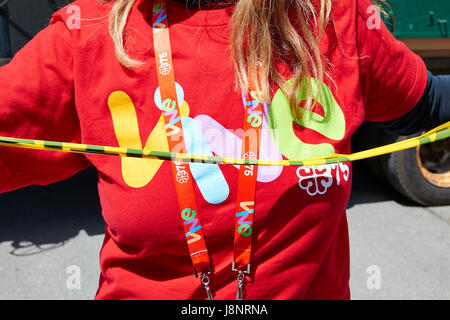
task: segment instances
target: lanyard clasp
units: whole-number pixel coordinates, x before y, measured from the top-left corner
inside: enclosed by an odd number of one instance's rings
[[[246,270],[238,270],[236,267],[236,265],[234,261],[232,263],[232,271],[237,272],[241,272],[245,274],[250,274],[251,269],[251,265],[249,263],[247,266]]]
[[[208,299],[209,300],[213,300],[213,296],[210,287],[210,280],[209,275],[213,273],[212,266],[210,263],[209,267],[209,271],[201,273],[200,278],[200,280],[206,291],[206,292]],[[194,268],[194,271],[196,278],[199,278],[199,276],[196,268]]]
[[[245,274],[250,274],[251,267],[250,264],[248,264],[246,270],[238,270],[236,267],[235,262],[232,262],[232,271],[236,272],[238,273],[237,278],[237,282],[238,288],[236,296],[236,300],[242,300],[243,296],[243,289],[245,281]]]
[[[209,283],[210,285],[210,280],[207,274],[203,273],[201,277],[201,282],[205,288],[208,299],[209,300],[213,300],[213,297],[210,288]]]
[[[238,274],[237,279],[238,289],[236,297],[236,300],[240,301],[241,299],[242,301],[243,285],[244,287],[245,276],[243,271],[239,271]]]

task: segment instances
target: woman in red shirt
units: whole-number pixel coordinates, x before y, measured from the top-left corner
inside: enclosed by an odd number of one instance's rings
[[[98,188],[106,227],[104,243],[100,254],[101,272],[96,299],[233,299],[237,297],[247,299],[349,299],[349,247],[345,208],[350,195],[352,174],[351,163],[310,167],[255,167],[250,160],[255,158],[275,160],[317,157],[337,153],[350,153],[350,138],[364,120],[379,122],[397,132],[421,130],[449,120],[448,78],[428,74],[422,60],[391,35],[374,11],[373,3],[368,0],[215,1],[200,4],[196,1],[119,0],[115,1],[77,0],[54,15],[50,25],[41,32],[0,71],[1,82],[0,135],[23,138],[164,151],[185,151],[189,153],[249,159],[249,164],[241,167],[183,163],[155,160],[2,148],[0,155],[0,193],[33,184],[47,184],[64,179],[93,164],[98,172]]]

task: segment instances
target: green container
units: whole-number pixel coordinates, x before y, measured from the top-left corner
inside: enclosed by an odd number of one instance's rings
[[[387,0],[387,2],[393,9],[395,20],[395,28],[394,35],[399,38],[446,38],[450,36],[450,0]],[[387,22],[388,25],[392,25],[393,18],[391,17]],[[392,31],[394,29],[390,26]]]

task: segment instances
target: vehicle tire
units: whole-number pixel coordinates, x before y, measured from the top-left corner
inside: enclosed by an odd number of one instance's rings
[[[367,160],[366,163],[374,173],[381,176],[382,180],[387,181],[397,190],[407,198],[419,204],[426,206],[437,206],[450,205],[450,139],[441,141],[411,149],[392,153]],[[398,136],[388,132],[379,127],[371,126],[369,130],[366,127],[365,136],[370,131],[371,133],[373,146],[380,146],[396,142],[416,136]]]

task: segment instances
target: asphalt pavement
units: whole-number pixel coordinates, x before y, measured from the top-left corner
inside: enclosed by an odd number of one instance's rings
[[[104,223],[101,217],[96,188],[96,176],[93,169],[88,169],[68,180],[44,187],[29,187],[5,194],[0,194],[0,299],[44,299],[59,300],[64,299],[87,300],[93,299],[97,288],[100,269],[98,257],[104,234]],[[405,299],[436,299],[441,300],[450,298],[450,207],[421,207],[407,200],[390,187],[380,182],[360,163],[355,163],[353,189],[347,212],[349,225],[351,258],[351,281],[352,299],[386,299],[390,300]]]

